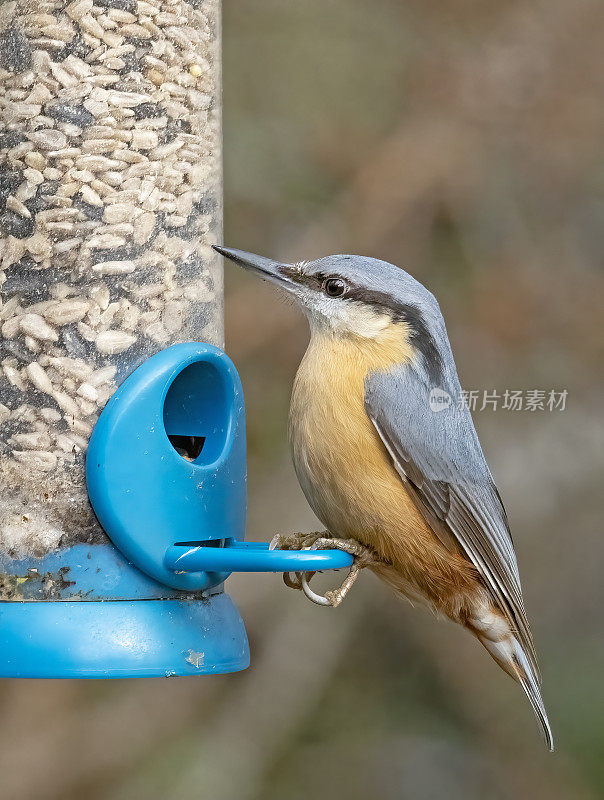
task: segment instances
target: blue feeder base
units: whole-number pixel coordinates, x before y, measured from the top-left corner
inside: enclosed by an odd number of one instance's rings
[[[189,676],[235,672],[249,667],[249,648],[243,621],[229,595],[219,593],[202,600],[66,601],[0,602],[0,678],[123,678]]]

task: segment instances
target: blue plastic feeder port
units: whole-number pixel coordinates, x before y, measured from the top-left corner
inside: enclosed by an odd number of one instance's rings
[[[225,353],[209,344],[191,343],[172,346],[148,359],[124,381],[102,411],[89,443],[86,472],[90,502],[111,543],[75,547],[60,556],[60,564],[68,566],[79,596],[39,601],[33,574],[42,575],[57,567],[53,553],[35,563],[11,563],[11,574],[26,575],[29,594],[24,602],[0,602],[0,677],[133,677],[205,674],[241,670],[249,665],[249,650],[244,625],[236,608],[222,587],[230,572],[301,571],[349,567],[353,558],[340,551],[269,551],[267,543],[245,543],[246,485],[245,414],[241,383],[235,367]]]
[[[177,543],[193,541],[217,543],[226,538],[242,539],[245,531],[246,489],[245,419],[242,388],[236,369],[225,353],[210,345],[193,343],[173,346],[148,359],[127,378],[108,403],[94,429],[88,450],[87,477],[90,500],[101,524],[115,545],[132,564],[157,581],[172,588],[189,592],[199,592],[218,586],[226,577],[225,572],[191,571],[176,572],[165,565],[166,550]]]

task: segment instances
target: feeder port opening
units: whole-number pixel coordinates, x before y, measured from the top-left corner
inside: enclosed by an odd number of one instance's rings
[[[167,436],[172,446],[180,456],[201,466],[206,466],[213,463],[219,459],[227,446],[231,427],[232,405],[231,393],[224,376],[216,366],[208,361],[197,361],[184,368],[173,380],[167,391],[163,408],[163,421]]]

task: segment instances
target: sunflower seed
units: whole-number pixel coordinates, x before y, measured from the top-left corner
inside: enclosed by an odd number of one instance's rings
[[[19,451],[15,450],[11,452],[17,461],[30,467],[45,472],[51,472],[57,467],[57,458],[55,454],[51,452],[39,451]]]
[[[123,352],[134,344],[136,337],[131,334],[124,331],[114,330],[107,330],[99,334],[95,342],[96,347],[99,352],[107,354],[114,354]]]
[[[19,322],[19,326],[22,331],[36,339],[43,340],[54,341],[58,341],[58,336],[54,329],[47,324],[43,317],[38,314],[32,313],[22,315]]]
[[[43,368],[36,362],[31,362],[26,368],[27,374],[33,385],[41,391],[51,395],[53,391],[53,386],[51,381]]]

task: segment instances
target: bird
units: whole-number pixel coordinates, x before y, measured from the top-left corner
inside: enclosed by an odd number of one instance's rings
[[[215,251],[282,289],[295,299],[308,319],[311,338],[294,380],[289,415],[289,434],[295,471],[307,501],[334,541],[351,541],[371,550],[377,558],[369,567],[401,595],[444,616],[471,632],[506,673],[520,684],[531,704],[548,750],[553,750],[553,736],[542,697],[536,652],[523,599],[518,568],[507,515],[482,450],[460,383],[441,309],[434,295],[404,269],[385,261],[358,255],[333,255],[292,264],[217,245]]]

